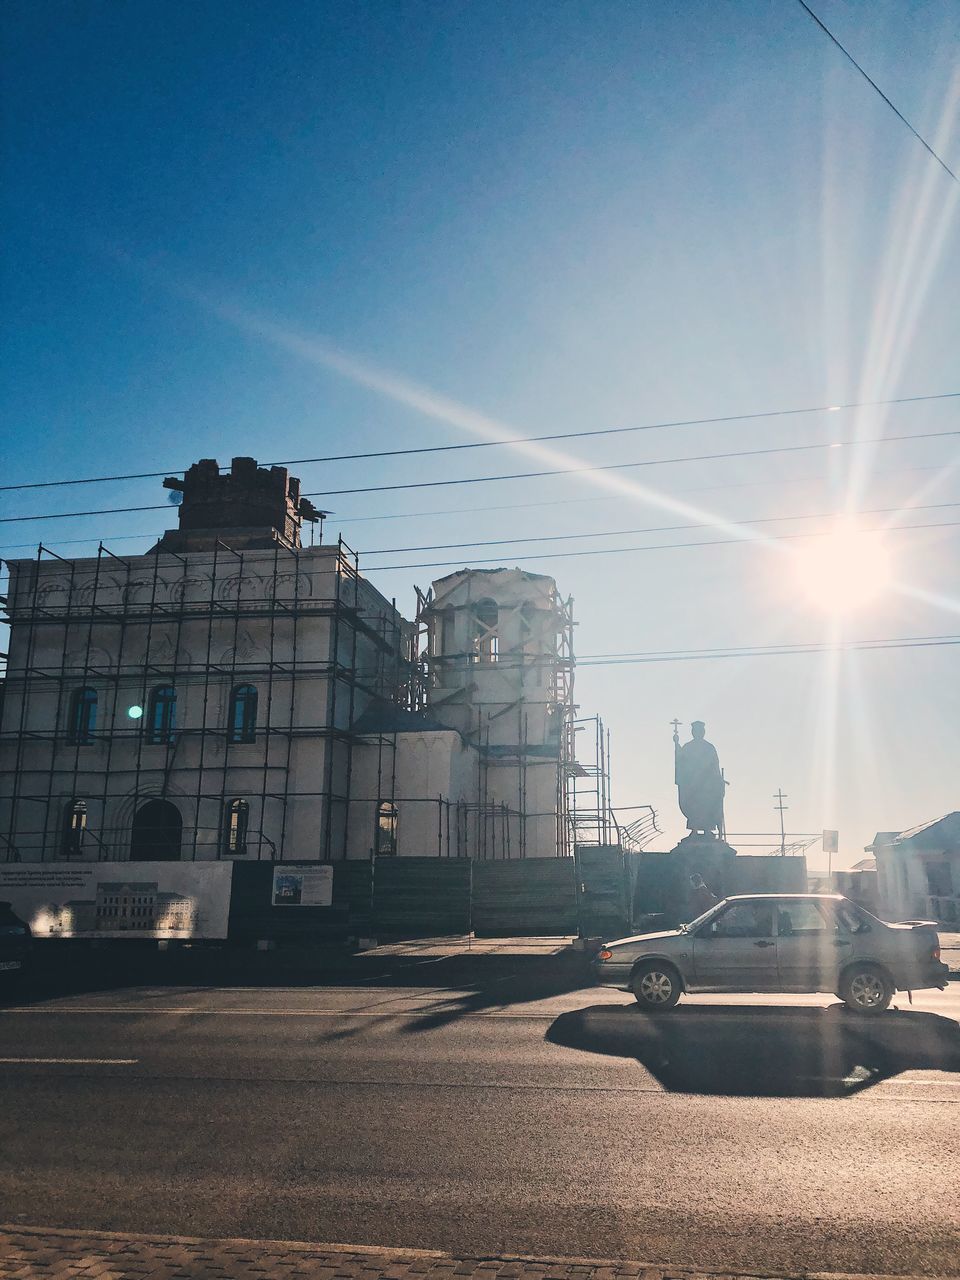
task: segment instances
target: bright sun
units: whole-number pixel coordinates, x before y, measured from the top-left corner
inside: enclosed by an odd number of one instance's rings
[[[825,536],[814,539],[797,554],[797,572],[799,584],[811,602],[827,612],[835,614],[848,613],[864,606],[879,596],[890,584],[892,567],[889,554],[878,534],[861,531],[851,526],[842,526]]]

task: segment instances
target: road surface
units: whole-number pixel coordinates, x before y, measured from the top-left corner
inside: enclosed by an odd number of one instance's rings
[[[620,1256],[696,1267],[902,1273],[956,1272],[960,1255],[960,984],[921,996],[875,1022],[848,1015],[829,997],[687,999],[671,1015],[643,1016],[625,995],[551,979],[544,968],[501,957],[486,965],[442,958],[331,979],[331,985],[269,987],[153,986],[115,987],[35,1000],[0,1010],[0,1221],[193,1235],[289,1238],[470,1252]]]

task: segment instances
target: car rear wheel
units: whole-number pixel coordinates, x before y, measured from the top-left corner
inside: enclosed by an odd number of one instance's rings
[[[870,965],[850,967],[843,976],[841,984],[840,997],[848,1007],[857,1012],[869,1014],[879,1014],[887,1009],[893,997],[895,988],[890,976],[880,966]]]
[[[631,989],[639,1005],[646,1011],[659,1012],[671,1009],[677,1004],[681,993],[681,982],[678,973],[671,966],[656,962],[650,962],[642,965],[636,969],[631,980]]]

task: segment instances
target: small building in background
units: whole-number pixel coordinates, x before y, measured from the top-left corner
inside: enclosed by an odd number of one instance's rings
[[[850,869],[834,872],[830,878],[829,892],[838,892],[874,914],[878,912],[880,904],[877,865],[875,857],[869,856],[854,864]]]
[[[960,928],[960,812],[956,811],[901,832],[878,832],[872,843],[864,849],[876,858],[880,906],[883,914],[892,919],[931,919],[948,928]]]

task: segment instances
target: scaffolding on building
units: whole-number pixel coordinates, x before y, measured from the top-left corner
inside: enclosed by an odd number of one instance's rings
[[[486,628],[487,657],[496,662],[498,672],[516,673],[516,698],[506,704],[473,701],[477,721],[469,727],[468,736],[478,751],[477,805],[457,802],[458,814],[474,815],[473,856],[479,859],[527,857],[529,820],[549,817],[556,820],[556,856],[569,856],[573,853],[574,833],[568,806],[567,776],[574,765],[575,738],[571,726],[575,714],[574,689],[573,599],[562,599],[554,584],[549,594],[554,641],[548,651],[529,653],[522,647],[501,649],[496,625]],[[444,703],[441,674],[454,666],[482,661],[484,656],[477,648],[440,654],[437,639],[437,611],[434,590],[415,587],[417,606],[412,632],[413,646],[407,697],[410,710],[428,712]],[[493,759],[490,748],[490,722],[513,712],[516,716],[517,799],[513,805],[490,800],[489,771]],[[557,717],[557,753],[546,759],[531,748],[525,698],[526,684],[532,678],[540,690],[546,685],[548,702]],[[556,768],[555,807],[549,814],[531,811],[528,805],[528,769],[539,766]],[[474,608],[476,602],[469,599],[451,611]]]
[[[239,551],[217,538],[210,552],[182,554],[160,547],[137,557],[118,556],[101,543],[95,557],[69,561],[41,544],[34,560],[10,562],[10,587],[3,602],[13,641],[4,683],[4,716],[0,730],[0,796],[7,810],[0,861],[88,859],[91,844],[102,861],[129,859],[129,822],[104,823],[107,807],[136,814],[144,802],[174,796],[183,818],[181,858],[240,855],[278,861],[305,855],[330,860],[347,855],[357,699],[398,700],[408,679],[410,632],[397,610],[375,607],[381,598],[360,578],[357,555],[342,540],[322,548],[298,549],[275,542],[271,551]],[[243,831],[243,848],[227,849],[227,783],[239,770],[258,780],[257,793],[236,794],[258,817]],[[201,714],[154,734],[148,711],[156,688],[191,689],[190,705]],[[240,740],[214,696],[253,685],[263,708],[250,736]],[[290,848],[289,821],[293,802],[310,799],[323,817],[314,851]],[[293,787],[290,770],[295,746],[305,740],[322,745],[323,777],[318,788]],[[295,700],[305,680],[321,681],[326,691],[325,715],[316,724],[298,722]],[[95,724],[79,734],[71,718],[78,689],[95,691]],[[330,638],[326,653],[315,654],[309,644],[309,623],[326,619]],[[311,575],[328,568],[332,559],[333,592],[319,599],[309,592]],[[245,623],[258,627],[257,656],[244,657]],[[187,631],[195,648],[198,628],[203,652],[198,662],[184,652]],[[365,669],[357,664],[360,645],[374,659]],[[56,563],[56,590],[45,566]],[[130,637],[138,636],[137,655],[130,653]]]
[[[4,682],[5,713],[0,724],[0,861],[125,860],[138,856],[133,821],[149,801],[170,801],[179,810],[178,855],[186,860],[244,857],[275,861],[366,856],[365,838],[351,841],[351,825],[368,805],[373,829],[369,854],[390,851],[378,848],[380,813],[396,811],[398,729],[358,732],[357,721],[367,705],[427,715],[444,701],[437,677],[445,662],[475,663],[484,657],[474,652],[439,656],[432,641],[434,591],[418,592],[413,625],[360,576],[358,555],[343,541],[304,548],[281,542],[240,550],[218,535],[200,551],[159,544],[146,554],[121,557],[100,542],[95,556],[69,560],[41,543],[33,560],[10,561],[10,589],[2,601],[14,640]],[[621,825],[610,803],[609,736],[598,717],[577,720],[573,603],[551,585],[538,604],[548,642],[499,651],[494,626],[485,642],[500,672],[515,673],[516,698],[503,704],[476,703],[467,738],[477,750],[476,796],[403,795],[403,805],[436,807],[436,855],[490,860],[526,858],[530,822],[555,821],[557,857],[572,855],[578,843],[616,843],[638,849],[658,830],[652,809]],[[375,795],[358,795],[353,757],[360,742],[377,750]],[[530,769],[556,770],[555,806],[530,804]],[[529,742],[529,707],[548,708],[556,726],[545,741]],[[516,797],[491,794],[492,765],[516,766]],[[239,689],[253,689],[253,719],[240,734],[230,718]],[[159,687],[170,691],[173,718],[155,733],[152,701]],[[491,750],[490,725],[506,715],[516,726],[508,747]],[[291,827],[296,806],[317,815],[307,846]],[[91,694],[94,721],[77,733],[77,692]],[[587,765],[578,762],[578,732],[592,736]],[[316,710],[307,722],[297,710],[300,697]],[[313,579],[325,575],[323,594],[313,594]],[[323,695],[309,695],[310,681]]]
[[[611,736],[600,715],[571,719],[572,735],[583,735],[567,771],[567,807],[575,846],[617,846],[628,852],[640,852],[660,833],[655,809],[650,804],[621,808],[613,806],[611,795]]]

